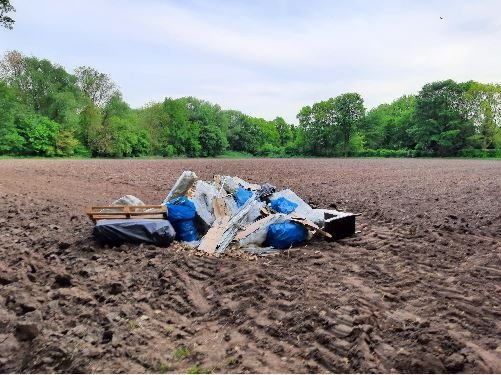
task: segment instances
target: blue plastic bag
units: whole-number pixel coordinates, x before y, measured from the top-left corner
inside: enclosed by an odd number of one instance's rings
[[[294,211],[298,206],[299,205],[283,197],[280,197],[273,200],[271,200],[271,208],[275,211],[279,213],[288,214]]]
[[[196,213],[196,209],[194,203],[184,196],[182,196],[172,200],[167,204],[168,212],[168,218],[176,232],[176,239],[179,240],[189,242],[198,240],[198,234],[195,227],[194,220]]]
[[[278,249],[285,249],[295,245],[304,241],[307,237],[307,229],[302,225],[296,222],[290,221],[286,221],[288,222],[272,224],[268,227],[267,237],[265,242],[266,246],[271,246]]]
[[[241,188],[238,188],[234,194],[235,200],[237,204],[238,207],[242,207],[251,197],[253,193],[250,191],[240,187]]]

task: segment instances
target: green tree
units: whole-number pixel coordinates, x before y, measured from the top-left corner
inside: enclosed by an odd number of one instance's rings
[[[302,108],[298,115],[299,125],[302,132],[302,137],[305,143],[304,148],[308,154],[327,156],[339,153],[346,155],[354,148],[359,148],[361,143],[361,136],[357,135],[356,140],[353,139],[364,116],[365,110],[361,96],[356,93],[347,93],[327,100],[315,103],[311,107],[307,106]]]
[[[412,149],[415,145],[413,140],[409,133],[413,126],[415,112],[416,102],[415,96],[403,96],[397,99],[390,104],[382,104],[368,112],[361,125],[362,134],[364,135],[366,144],[369,149]]]
[[[24,139],[19,133],[15,123],[16,115],[18,112],[20,106],[17,101],[15,90],[7,86],[4,82],[0,81],[0,154],[7,154],[16,153],[23,149]]]
[[[184,155],[192,157],[200,155],[201,147],[199,140],[200,129],[199,124],[190,122],[187,101],[184,99],[175,99],[167,98],[163,103],[163,107],[168,116],[168,122],[163,130],[165,139],[168,139],[168,144],[164,145],[167,154],[170,154],[173,150],[176,155]]]
[[[150,103],[137,112],[138,116],[138,125],[145,131],[148,136],[149,142],[151,146],[151,150],[154,155],[174,156],[174,152],[173,148],[165,148],[169,145],[168,132],[169,116],[161,103]]]
[[[290,144],[293,140],[293,127],[292,125],[287,123],[282,117],[277,117],[273,120],[273,124],[277,131],[279,136],[279,142],[280,146],[284,147]]]
[[[60,130],[57,135],[56,140],[55,154],[58,156],[69,156],[74,154],[76,149],[81,143],[77,140],[72,132],[64,130]]]
[[[66,99],[70,94],[74,97],[72,100],[77,101],[81,93],[76,84],[76,78],[68,73],[61,66],[53,65],[49,60],[41,60],[34,57],[26,57],[24,60],[24,69],[18,78],[14,81],[14,85],[19,88],[22,100],[36,111],[41,113],[51,118],[55,116],[53,103],[59,99],[58,95],[62,93],[68,93]]]
[[[101,110],[90,100],[89,100],[87,105],[84,108],[80,114],[79,121],[79,131],[77,134],[78,139],[87,147],[92,150],[96,150],[96,142],[98,135],[102,130],[103,127]]]
[[[94,154],[101,156],[110,156],[119,158],[123,157],[140,156],[148,154],[150,149],[148,140],[144,130],[137,127],[135,123],[126,118],[121,118],[116,116],[112,116],[107,121],[106,125],[101,128],[96,137],[93,147]]]
[[[467,89],[467,85],[457,83],[451,80],[429,83],[423,87],[416,99],[416,120],[413,128],[411,132],[415,138],[416,148],[431,151],[443,156],[454,155],[460,150],[464,148],[468,145],[468,140],[474,133],[474,127],[472,121],[468,120],[464,95]]]
[[[342,147],[344,155],[346,156],[352,147],[358,142],[352,143],[352,138],[356,133],[360,123],[365,114],[365,110],[362,97],[357,93],[347,93],[336,97],[334,101],[335,119],[336,127],[338,128],[342,138]]]
[[[24,114],[18,118],[18,126],[20,134],[25,139],[24,152],[29,155],[50,156],[56,156],[58,135],[60,130],[60,125],[48,118],[47,117],[34,114]]]
[[[108,124],[114,116],[115,117],[120,118],[124,118],[131,115],[132,111],[130,107],[123,99],[120,93],[117,93],[110,98],[107,102],[102,111],[102,121],[104,125]]]
[[[475,134],[470,138],[473,142],[473,146],[485,149],[496,147],[496,135],[499,131],[501,124],[501,85],[487,84],[483,84],[471,81],[466,83],[468,88],[465,94],[467,116],[473,123],[475,130]]]
[[[106,74],[98,72],[96,69],[86,66],[80,66],[75,69],[75,74],[78,86],[85,95],[92,100],[92,101],[96,106],[101,108],[105,106],[112,97],[120,96],[120,93],[116,85],[110,77]]]
[[[226,120],[219,106],[191,97],[184,98],[189,114],[189,121],[193,124],[198,125],[199,131],[200,156],[214,156],[221,155],[228,146],[228,141],[226,135],[225,128]]]
[[[232,150],[249,153],[254,155],[258,154],[260,148],[264,143],[261,137],[261,130],[259,121],[251,117],[236,111],[230,114],[232,118],[229,119],[229,132],[228,136],[230,145]]]
[[[15,8],[11,5],[9,0],[0,0],[0,26],[2,26],[8,29],[12,29],[15,22],[11,17],[7,15],[8,13],[15,12]]]
[[[11,51],[7,51],[4,56],[0,62],[0,78],[6,82],[11,85],[19,79],[25,68],[25,58],[23,54],[18,51],[15,50]]]

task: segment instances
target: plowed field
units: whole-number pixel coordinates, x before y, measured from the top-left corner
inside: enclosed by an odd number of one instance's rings
[[[501,372],[501,162],[465,160],[353,159],[255,159],[243,160],[0,160],[0,372],[328,372]],[[92,224],[83,213],[84,206],[108,203],[128,193],[152,205],[161,202],[180,173],[190,168],[205,180],[216,174],[236,175],[255,183],[271,182],[280,188],[289,187],[315,207],[332,207],[362,213],[357,223],[360,234],[334,243],[317,240],[272,257],[249,260],[230,258],[199,257],[177,245],[166,248],[129,244],[114,248],[101,248],[91,239]]]

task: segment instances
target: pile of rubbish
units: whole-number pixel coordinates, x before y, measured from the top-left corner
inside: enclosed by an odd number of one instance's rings
[[[276,187],[268,183],[261,185],[249,183],[238,177],[215,175],[212,181],[200,180],[193,171],[184,171],[178,179],[162,203],[166,208],[164,218],[145,218],[109,219],[97,221],[94,230],[94,234],[97,240],[104,243],[139,242],[150,243],[161,246],[167,246],[175,239],[208,254],[222,254],[231,249],[238,249],[255,255],[265,255],[289,248],[309,240],[315,235],[324,236],[328,241],[352,235],[355,231],[355,214],[334,210],[314,209],[304,201],[290,189],[276,191]],[[145,204],[137,198],[129,195],[113,202],[113,206],[141,206]],[[151,209],[144,208],[143,214],[147,214]]]

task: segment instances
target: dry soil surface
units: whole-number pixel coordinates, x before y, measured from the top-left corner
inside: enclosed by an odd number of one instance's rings
[[[501,372],[501,161],[447,160],[312,159],[254,160],[0,160],[0,372],[470,372]],[[151,204],[160,203],[180,173],[188,168],[206,180],[214,174],[237,175],[250,181],[291,188],[315,207],[336,207],[363,214],[358,221],[359,235],[332,243],[318,240],[272,257],[249,260],[230,258],[199,257],[177,245],[166,248],[129,244],[114,248],[101,248],[91,239],[92,224],[82,212],[86,205],[107,204],[124,194],[132,194]]]

